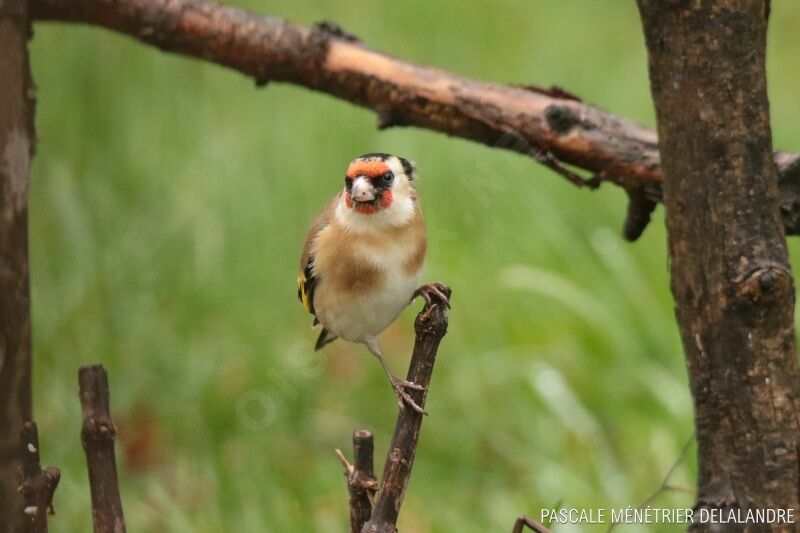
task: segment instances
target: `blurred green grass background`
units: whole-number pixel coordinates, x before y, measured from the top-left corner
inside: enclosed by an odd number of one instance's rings
[[[35,360],[35,404],[45,462],[63,467],[51,531],[90,531],[89,485],[80,442],[76,377],[78,365],[101,361],[110,372],[113,412],[120,429],[118,448],[125,512],[130,531],[346,531],[347,513],[344,479],[332,448],[349,449],[351,431],[364,425],[376,431],[376,466],[380,469],[395,419],[395,403],[379,366],[363,347],[337,343],[315,355],[309,317],[296,302],[294,281],[298,254],[308,222],[339,187],[348,160],[372,150],[397,153],[416,160],[431,243],[425,279],[447,281],[454,289],[450,329],[440,351],[415,466],[399,525],[407,532],[506,531],[518,515],[550,507],[624,507],[642,502],[660,483],[692,432],[691,403],[669,292],[662,210],[639,242],[631,246],[620,238],[625,196],[609,185],[594,193],[576,189],[546,169],[516,155],[412,128],[377,132],[374,114],[308,90],[277,84],[256,91],[251,80],[218,67],[161,53],[104,30],[40,23],[31,46],[38,87],[38,148],[30,191]],[[607,109],[653,126],[642,37],[634,2],[428,1],[279,0],[239,5],[304,24],[332,19],[373,47],[410,60],[501,83],[558,84]],[[800,79],[798,75],[800,3],[774,2],[769,53],[769,82],[776,147],[800,150]],[[381,337],[392,366],[402,373],[411,351],[416,305]],[[691,488],[695,470],[692,448],[671,479],[674,484]],[[692,494],[678,491],[660,495],[652,506],[691,507]]]

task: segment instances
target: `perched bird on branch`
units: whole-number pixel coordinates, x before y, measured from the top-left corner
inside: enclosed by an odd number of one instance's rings
[[[314,315],[314,325],[321,324],[322,330],[316,343],[316,351],[337,338],[364,345],[380,362],[390,382],[401,409],[406,404],[420,413],[424,411],[408,394],[405,389],[423,390],[419,385],[394,376],[389,369],[376,336],[389,326],[416,296],[422,296],[429,305],[435,297],[443,306],[449,303],[442,284],[436,283],[418,286],[426,251],[426,235],[418,194],[412,184],[416,176],[415,165],[404,158],[382,153],[374,153],[361,156],[351,162],[346,172],[344,187],[326,206],[312,224],[303,247],[298,278],[298,297],[309,312]]]

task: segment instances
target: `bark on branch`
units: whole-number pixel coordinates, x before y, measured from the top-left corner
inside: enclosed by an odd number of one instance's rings
[[[92,502],[93,525],[95,533],[125,533],[125,526],[118,484],[114,446],[116,428],[110,414],[108,378],[102,364],[80,367],[79,374],[80,398],[82,412],[84,418],[81,437],[87,460]]]
[[[373,503],[372,498],[379,486],[374,476],[374,440],[372,432],[367,429],[359,429],[353,433],[353,451],[354,463],[350,464],[339,449],[335,450],[344,467],[348,485],[350,514],[350,533],[360,533],[363,526],[371,517]]]
[[[362,533],[397,533],[396,523],[410,476],[418,441],[423,415],[407,407],[399,412],[393,437],[388,450],[380,487],[370,520],[363,526]],[[422,385],[426,390],[407,390],[419,407],[424,407],[440,341],[446,333],[448,324],[447,307],[440,303],[426,306],[418,315],[415,322],[416,339],[406,380]],[[446,289],[446,295],[450,297],[450,290]]]
[[[22,460],[22,481],[19,490],[24,500],[25,506],[23,510],[25,527],[24,531],[31,533],[48,533],[47,518],[48,510],[54,515],[52,503],[54,492],[60,480],[60,469],[51,467],[41,470],[38,433],[37,425],[32,422],[25,422],[20,437]]]
[[[277,18],[260,16],[244,10],[196,0],[32,0],[34,18],[41,20],[57,20],[98,25],[126,34],[162,50],[194,57],[229,67],[254,78],[259,86],[271,81],[289,82],[322,92],[376,111],[379,127],[412,126],[429,129],[530,156],[578,185],[593,188],[606,181],[622,186],[631,197],[624,235],[633,240],[642,232],[656,203],[661,200],[661,173],[657,137],[653,130],[580,101],[566,91],[528,86],[506,86],[480,82],[437,69],[415,65],[368,48],[332,23],[322,23],[308,29]],[[800,234],[800,154],[776,153],[775,158],[782,180],[782,208],[787,234]],[[564,165],[568,164],[589,171],[586,179]]]

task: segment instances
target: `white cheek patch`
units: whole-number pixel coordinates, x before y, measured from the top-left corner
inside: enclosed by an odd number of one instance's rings
[[[392,172],[396,177],[405,174],[402,164],[398,158],[394,156],[392,156],[385,162]]]
[[[347,209],[345,198],[341,199],[336,208],[335,217],[348,231],[378,231],[393,227],[399,227],[405,225],[413,218],[416,208],[409,192],[406,190],[395,193],[392,203],[389,207],[370,214],[359,213],[354,209]],[[406,183],[405,187],[410,188]]]

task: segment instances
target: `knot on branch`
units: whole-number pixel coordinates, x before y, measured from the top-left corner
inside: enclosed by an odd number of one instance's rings
[[[82,428],[82,438],[84,442],[93,442],[108,441],[113,442],[116,436],[116,427],[112,420],[108,417],[92,417],[85,419]]]
[[[785,265],[774,262],[769,262],[755,265],[734,279],[734,283],[738,286],[740,294],[753,302],[776,300],[781,299],[792,291],[792,275]]]
[[[373,493],[377,491],[378,487],[378,483],[373,473],[372,458],[372,448],[367,453],[358,449],[359,444],[354,440],[354,448],[355,464],[351,464],[346,458],[340,449],[333,450],[342,464],[344,469],[344,474],[347,479],[351,494],[355,491],[368,491]],[[363,469],[359,467],[359,462],[363,462],[368,462],[363,465]],[[362,454],[369,453],[366,457]]]
[[[553,131],[560,135],[564,135],[576,126],[580,124],[580,116],[572,109],[565,105],[553,104],[546,107],[544,111],[544,115],[548,125]]]
[[[409,464],[407,460],[404,460],[403,450],[398,447],[393,447],[387,455],[387,460],[384,469],[382,483],[383,481],[383,486],[390,490],[399,488],[402,485],[399,483],[401,475],[401,469]]]
[[[378,490],[378,482],[374,477],[356,469],[348,476],[348,484],[356,489],[373,493]]]

